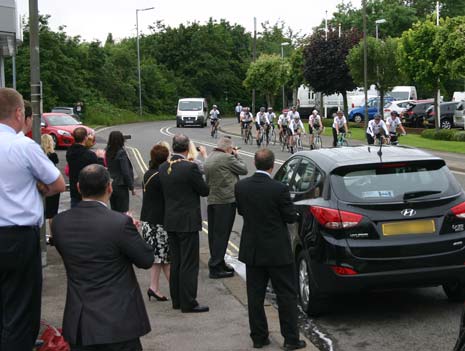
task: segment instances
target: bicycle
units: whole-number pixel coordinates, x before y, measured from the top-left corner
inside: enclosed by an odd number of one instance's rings
[[[217,137],[218,139],[218,132],[219,120],[216,120],[212,127],[211,136],[216,139]]]
[[[275,128],[274,124],[271,124],[271,130],[269,137],[269,141],[274,145],[276,145],[276,135]]]
[[[251,128],[252,130],[251,126],[247,126],[244,131],[244,143],[246,144],[250,144],[250,146],[253,142],[253,138]]]
[[[257,146],[262,146],[265,136],[264,129],[264,127],[260,125],[260,127],[257,140]]]
[[[298,134],[294,135],[295,142],[294,144],[296,152],[303,151],[302,139],[300,134],[296,133]]]
[[[281,151],[284,151],[285,149],[289,150],[290,148],[289,142],[290,136],[286,131],[283,136],[282,134],[281,137],[282,141],[281,144]]]
[[[386,143],[387,145],[398,146],[399,144],[399,140],[400,136],[404,136],[406,134],[402,133],[397,133],[398,132],[394,133],[390,133],[389,138],[388,138]]]
[[[314,134],[313,145],[313,149],[319,149],[323,148],[322,140],[320,135],[323,132],[323,130],[321,132],[317,129],[314,129],[314,132],[316,132],[316,134]],[[310,145],[310,149],[312,149],[312,145]],[[311,136],[310,137],[311,139]]]
[[[348,146],[349,146],[346,136],[350,135],[349,134],[344,132],[345,133],[340,132],[337,137],[337,147]]]

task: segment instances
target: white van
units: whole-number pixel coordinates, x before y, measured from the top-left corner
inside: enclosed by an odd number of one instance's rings
[[[453,93],[453,96],[452,101],[461,101],[465,100],[465,92],[461,92],[457,91]]]
[[[208,110],[208,106],[207,102],[205,98],[182,98],[184,99],[179,99],[177,108],[176,123],[176,127],[183,127],[187,125],[196,125],[202,127],[207,126]]]
[[[388,93],[390,97],[391,96],[396,100],[417,100],[417,94],[416,87],[414,86],[395,86],[392,90],[392,91]]]

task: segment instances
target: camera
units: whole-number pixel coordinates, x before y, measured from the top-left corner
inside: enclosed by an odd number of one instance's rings
[[[123,135],[124,140],[128,140],[132,138],[131,135]]]

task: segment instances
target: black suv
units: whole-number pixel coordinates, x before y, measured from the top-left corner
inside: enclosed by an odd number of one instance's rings
[[[440,103],[440,128],[445,129],[451,129],[454,125],[454,114],[458,106],[459,100],[454,102],[446,102]],[[431,105],[426,112],[426,116],[425,126],[430,127],[435,127],[436,123],[436,115],[434,105]]]
[[[374,289],[416,287],[441,285],[450,300],[463,302],[465,295],[465,193],[445,164],[444,160],[413,148],[386,146],[379,152],[378,148],[360,146],[299,152],[291,157],[276,173],[275,179],[288,185],[299,216],[299,222],[289,226],[298,274],[299,300],[304,310],[310,315],[316,315],[322,312],[329,306],[330,298],[334,295]]]
[[[426,117],[426,110],[435,102],[432,100],[424,100],[420,101],[411,102],[407,108],[403,113],[401,117],[402,122],[404,126],[420,128],[424,127],[424,121]]]

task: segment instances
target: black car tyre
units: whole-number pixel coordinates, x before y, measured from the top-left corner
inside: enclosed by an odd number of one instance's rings
[[[318,291],[318,289],[313,279],[311,271],[308,262],[307,257],[303,251],[301,251],[298,256],[297,263],[297,276],[298,282],[299,302],[303,310],[310,316],[315,317],[321,315],[327,308],[327,303]]]
[[[455,282],[453,283],[449,283],[443,284],[443,289],[448,298],[449,301],[454,302],[463,302],[465,299],[465,286],[463,285],[459,282]]]
[[[363,119],[363,116],[361,114],[358,114],[354,115],[354,122],[359,123],[361,123]]]
[[[448,119],[443,119],[441,122],[440,127],[441,125],[441,129],[450,129],[452,128],[452,124],[450,120]]]

